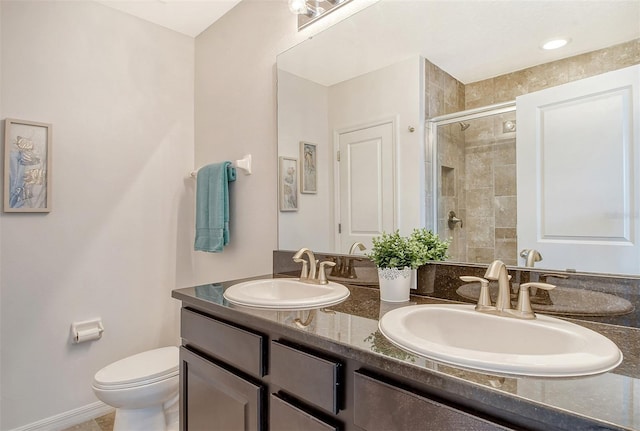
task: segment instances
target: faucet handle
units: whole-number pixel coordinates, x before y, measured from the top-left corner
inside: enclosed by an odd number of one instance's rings
[[[517,307],[516,308],[519,313],[524,317],[533,319],[535,316],[531,307],[530,298],[530,293],[529,288],[534,287],[545,290],[550,290],[555,288],[556,286],[551,284],[538,282],[528,282],[520,285]]]
[[[297,258],[293,258],[293,261],[297,263],[302,263],[302,268],[300,276],[300,280],[308,278],[308,263],[305,259]]]
[[[320,262],[319,267],[318,280],[319,284],[328,284],[327,278],[326,276],[325,267],[334,267],[336,264],[336,262],[328,261],[322,261],[324,262]]]
[[[472,276],[461,276],[459,277],[462,281],[469,282],[484,282],[488,283],[488,280],[485,279],[480,277]]]
[[[487,307],[492,307],[492,303],[490,298],[489,287],[489,281],[483,278],[474,276],[460,276],[460,279],[465,282],[480,282],[480,292],[477,304],[475,308],[477,310],[485,310],[489,308]]]

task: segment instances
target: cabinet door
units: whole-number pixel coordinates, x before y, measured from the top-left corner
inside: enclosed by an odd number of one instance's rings
[[[485,420],[403,389],[378,380],[360,373],[355,373],[354,386],[354,424],[366,431],[386,430],[421,431],[461,430],[470,431],[501,431],[510,429]]]
[[[252,383],[182,347],[181,352],[180,394],[181,400],[180,425],[181,431],[257,431],[262,429],[264,401],[263,387]]]

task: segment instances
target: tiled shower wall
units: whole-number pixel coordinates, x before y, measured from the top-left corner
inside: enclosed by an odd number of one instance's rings
[[[469,126],[464,131],[458,122],[438,127],[438,139],[439,151],[437,164],[439,183],[438,233],[451,240],[449,253],[452,260],[457,261],[486,263],[498,258],[510,265],[517,265],[516,220],[516,170],[515,131],[503,131],[503,122],[515,120],[515,111],[466,121]],[[462,220],[462,224],[455,224],[452,229],[447,223],[449,211],[454,211],[456,217]]]
[[[449,141],[448,145],[442,146],[438,162],[434,167],[442,166],[438,192],[441,197],[437,215],[438,230],[441,236],[451,238],[450,260],[472,262],[487,262],[499,258],[512,265],[517,265],[515,132],[504,133],[502,125],[508,119],[515,120],[515,112],[470,121],[471,126],[464,132],[457,123],[439,127],[438,142]],[[640,38],[633,41],[592,52],[548,63],[489,79],[464,85],[429,61],[425,62],[425,111],[428,118],[513,100],[520,95],[640,63]],[[452,209],[463,222],[463,227],[457,226],[452,230],[447,227],[447,215]],[[427,192],[427,209],[432,201],[431,195]],[[431,172],[431,163],[427,162],[427,173]],[[431,226],[432,220],[426,220]]]
[[[438,232],[440,236],[450,240],[449,255],[453,261],[467,261],[466,248],[466,243],[468,231],[464,225],[467,219],[467,215],[465,211],[466,172],[465,153],[465,135],[458,123],[448,125],[438,127],[438,140],[439,144],[438,159],[436,164],[437,174],[439,179],[438,188],[439,197],[438,204]],[[458,225],[453,229],[449,229],[447,221],[450,210],[455,212],[456,217],[463,220],[464,229]]]
[[[589,77],[630,66],[640,63],[640,38],[629,42],[584,54],[536,66],[493,78],[465,85],[465,110],[513,100],[518,96],[550,87]]]
[[[425,59],[425,116],[429,118],[465,110],[465,90],[463,84],[429,61]],[[438,208],[437,219],[438,226],[446,225],[446,216],[443,212],[445,208],[458,208],[460,197],[457,192],[464,189],[464,185],[456,183],[464,180],[464,143],[462,134],[448,128],[443,128],[438,133],[446,133],[449,140],[459,144],[447,146],[438,156],[440,160],[434,164],[427,158],[426,174],[428,179],[432,177],[432,170],[443,164],[450,169],[449,183],[447,183],[449,190],[442,191],[442,184],[438,185],[439,189],[434,191],[438,196],[442,196],[446,202]],[[452,257],[457,244],[461,241],[459,228],[452,239],[451,251]],[[426,187],[427,193],[425,197],[427,209],[431,208],[433,200],[430,189]],[[435,225],[432,219],[433,211],[427,210],[427,226]],[[439,232],[446,231],[439,227]]]
[[[466,215],[465,226],[459,230],[466,230],[466,242],[459,243],[459,248],[466,248],[466,254],[463,261],[487,263],[499,258],[509,265],[517,265],[516,218],[516,166],[515,131],[503,131],[503,123],[508,120],[515,121],[515,111],[481,118],[469,121],[470,127],[464,132],[465,162],[464,200],[460,205]]]

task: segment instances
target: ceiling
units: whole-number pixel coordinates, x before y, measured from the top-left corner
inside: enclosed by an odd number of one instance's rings
[[[237,4],[241,0],[113,0],[95,0],[104,5],[113,8],[189,36],[195,37],[207,28]]]
[[[278,56],[278,67],[301,77],[328,86],[417,55],[423,56],[465,84],[478,81],[640,38],[640,0],[420,0],[382,0],[353,16]],[[558,36],[571,38],[571,43],[559,50],[545,51],[539,47],[545,41]]]
[[[278,57],[278,66],[294,74],[328,86],[416,55],[423,56],[465,84],[640,38],[640,0],[381,0],[346,20],[316,35]],[[241,0],[95,0],[100,3],[192,37],[197,36],[236,5]],[[571,43],[561,50],[545,51],[539,47],[542,42],[559,36],[571,38]]]

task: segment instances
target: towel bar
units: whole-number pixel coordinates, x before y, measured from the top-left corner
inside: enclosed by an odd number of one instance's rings
[[[232,163],[232,166],[244,171],[246,175],[251,175],[252,171],[252,157],[250,153],[249,155],[245,155],[242,159],[239,159]],[[197,178],[197,170],[195,170],[190,173],[190,177]]]

